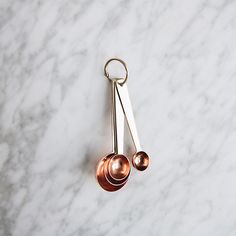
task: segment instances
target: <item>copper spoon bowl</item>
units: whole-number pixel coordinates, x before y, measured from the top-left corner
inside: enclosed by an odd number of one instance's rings
[[[123,185],[128,179],[130,172],[130,165],[128,159],[123,155],[116,155],[114,154],[105,164],[104,169],[104,173],[105,177],[109,183],[110,182],[113,185]]]
[[[135,168],[140,171],[144,171],[148,166],[150,161],[149,162],[149,157],[146,152],[142,151],[140,151],[134,154],[132,159],[132,163],[134,167]]]
[[[108,164],[108,171],[111,177],[116,180],[122,180],[126,179],[130,172],[130,165],[128,160],[125,156],[120,154],[115,154],[117,155],[112,156],[109,161]]]
[[[97,166],[96,175],[98,182],[103,189],[109,191],[116,191],[123,187],[127,181],[130,173],[130,165],[128,159],[123,155],[111,153],[105,157],[100,160]]]

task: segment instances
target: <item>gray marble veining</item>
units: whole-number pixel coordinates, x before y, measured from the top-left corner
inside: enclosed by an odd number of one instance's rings
[[[107,1],[72,0],[68,1],[2,0],[0,4],[0,236],[84,236],[102,235],[111,236],[121,235],[178,236],[236,236],[236,231],[236,68],[236,1],[207,0]],[[104,78],[102,68],[106,60],[115,56],[127,61],[130,73],[128,84],[142,146],[152,157],[150,169],[142,173],[133,170],[129,181],[123,189],[114,193],[106,193],[97,184],[94,176],[97,160],[111,151],[110,99],[110,85]]]

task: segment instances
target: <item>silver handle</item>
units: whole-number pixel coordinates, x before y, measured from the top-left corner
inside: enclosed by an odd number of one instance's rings
[[[121,105],[127,121],[128,125],[136,151],[137,152],[142,150],[139,139],[138,135],[135,121],[131,103],[130,100],[127,86],[124,82],[124,84],[115,83],[115,87],[117,91]]]
[[[124,116],[122,108],[119,97],[117,91],[115,87],[116,82],[112,82],[112,96],[113,100],[112,109],[113,129],[113,149],[114,153],[119,154],[123,154],[124,138]]]

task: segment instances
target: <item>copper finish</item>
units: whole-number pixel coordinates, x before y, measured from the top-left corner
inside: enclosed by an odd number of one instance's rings
[[[113,156],[117,156],[115,154],[111,153],[103,158],[99,161],[97,166],[96,173],[97,180],[100,185],[104,190],[112,192],[112,191],[116,191],[123,187],[125,184],[127,182],[130,171],[126,174],[128,175],[123,180],[117,181],[117,180],[112,178],[109,174],[109,171],[107,170],[109,165],[109,161],[111,160]],[[130,170],[130,166],[129,165],[129,170]]]
[[[130,165],[128,160],[124,155],[118,154],[119,155],[114,155],[109,161],[108,167],[108,171],[111,177],[115,179],[116,180],[122,180],[126,178],[130,171]]]
[[[135,153],[132,159],[132,163],[134,167],[138,170],[142,171],[146,169],[148,167],[149,163],[149,156],[144,151],[140,151],[136,153]]]
[[[109,183],[110,183],[116,186],[122,185],[127,182],[130,172],[130,165],[128,160],[125,156],[121,155],[114,155],[105,163],[104,172],[105,177]],[[123,178],[119,179],[118,178],[114,178],[114,173],[110,173],[112,168],[115,168],[111,166],[114,165],[114,161],[112,161],[113,158],[117,159],[121,159],[118,161],[121,161],[127,165],[126,168],[127,169],[126,173]],[[121,156],[123,157],[118,157]],[[127,160],[122,160],[125,159]]]

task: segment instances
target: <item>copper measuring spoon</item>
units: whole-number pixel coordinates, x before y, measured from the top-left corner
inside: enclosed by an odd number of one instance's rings
[[[126,156],[123,155],[124,121],[124,116],[122,108],[119,99],[118,94],[115,88],[116,81],[112,81],[112,87],[113,107],[112,111],[113,121],[113,152],[100,160],[97,166],[96,176],[99,184],[104,189],[108,191],[116,191],[124,186],[127,181],[130,174],[130,165],[129,161]]]
[[[126,83],[128,76],[128,71],[125,62],[117,58],[113,58],[108,60],[104,67],[104,71],[105,77],[111,81],[112,85],[112,103],[113,111],[112,109],[113,121],[113,152],[100,160],[97,166],[96,176],[99,184],[104,189],[108,191],[116,191],[124,186],[126,183],[130,174],[130,164],[128,158],[123,154],[124,132],[124,116],[128,124],[129,129],[135,148],[135,153],[132,158],[132,163],[134,167],[138,170],[143,171],[148,167],[149,163],[149,157],[146,152],[143,151],[141,147],[138,135],[134,117]],[[111,77],[107,70],[107,65],[112,61],[117,61],[121,63],[124,67],[126,73],[124,78]]]
[[[127,121],[130,132],[135,148],[136,151],[132,158],[132,163],[134,167],[138,170],[142,171],[146,169],[148,167],[149,163],[149,157],[146,152],[145,153],[141,147],[137,130],[132,107],[131,102],[129,96],[128,89],[126,84],[128,77],[128,70],[126,65],[125,62],[120,59],[116,58],[112,58],[105,64],[104,71],[105,76],[109,79],[118,81],[120,81],[115,83],[115,88],[118,94],[119,98],[122,108],[124,114]],[[111,78],[107,70],[107,65],[112,61],[117,61],[119,62],[123,65],[126,72],[126,76],[123,78]]]
[[[127,85],[124,83],[122,84],[117,84],[115,85],[117,92],[118,93],[121,105],[126,118],[131,135],[135,148],[136,151],[132,158],[132,163],[134,167],[138,170],[142,171],[146,169],[148,167],[149,163],[149,157],[146,152],[143,151],[141,147],[138,134],[134,117],[132,107],[129,96]]]

